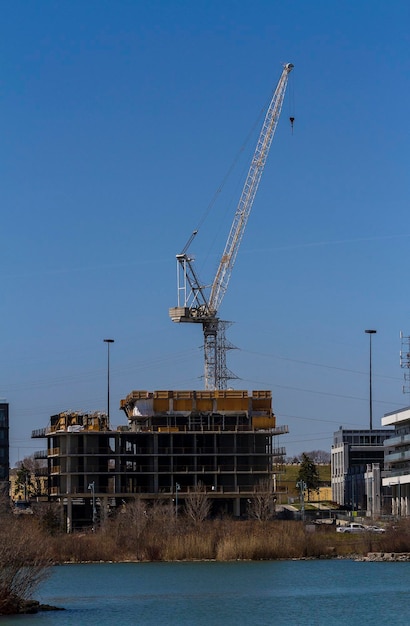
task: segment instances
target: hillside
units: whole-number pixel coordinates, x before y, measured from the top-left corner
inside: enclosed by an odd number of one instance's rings
[[[288,494],[286,495],[289,497],[299,498],[299,489],[295,486],[298,479],[299,465],[295,464],[285,464],[280,467],[280,470],[276,472],[277,490]],[[317,465],[318,470],[321,483],[324,486],[329,486],[331,479],[331,468],[329,463],[325,465]],[[282,503],[285,503],[284,499]]]

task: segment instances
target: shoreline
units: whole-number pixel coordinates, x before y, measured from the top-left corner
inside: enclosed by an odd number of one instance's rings
[[[37,614],[42,612],[59,611],[63,611],[67,610],[63,607],[59,607],[47,604],[43,604],[36,600],[25,600],[20,602],[18,606],[13,610],[8,611],[0,613],[0,618],[2,617],[20,615],[30,615]]]
[[[370,552],[365,555],[356,554],[344,555],[326,555],[315,557],[294,557],[271,559],[234,559],[228,560],[206,559],[185,559],[163,560],[144,560],[132,559],[110,560],[65,561],[61,563],[56,563],[51,567],[57,567],[65,565],[84,565],[107,564],[137,564],[160,563],[209,563],[213,562],[218,563],[264,562],[293,561],[297,561],[348,560],[360,562],[410,562],[410,552]]]

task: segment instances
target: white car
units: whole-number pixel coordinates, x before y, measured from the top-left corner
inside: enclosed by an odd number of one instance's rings
[[[336,530],[340,533],[359,533],[364,532],[368,529],[364,525],[354,522],[352,522],[348,524],[343,526],[338,526]]]
[[[386,529],[375,526],[366,526],[359,523],[353,522],[343,526],[338,526],[336,530],[340,533],[360,533],[365,532],[384,533]]]
[[[383,528],[376,526],[370,526],[366,527],[367,532],[368,531],[377,533],[381,534],[386,532],[387,531]]]

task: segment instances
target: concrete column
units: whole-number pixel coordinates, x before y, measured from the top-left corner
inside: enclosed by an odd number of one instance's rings
[[[108,496],[103,496],[100,511],[101,522],[103,522],[107,520],[109,515],[109,509]]]
[[[159,488],[158,477],[158,434],[154,432],[153,437],[153,461],[154,483],[154,493],[158,493]]]
[[[237,517],[240,517],[240,498],[235,498],[233,502],[233,515]]]
[[[68,496],[67,499],[67,507],[66,526],[66,530],[69,535],[72,531],[72,501],[70,496]]]

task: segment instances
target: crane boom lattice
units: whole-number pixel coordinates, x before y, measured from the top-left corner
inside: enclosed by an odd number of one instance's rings
[[[210,311],[218,311],[227,288],[240,245],[253,204],[281,112],[289,72],[293,69],[293,64],[286,64],[267,111],[255,151],[239,202],[225,247],[212,287],[209,303]]]
[[[234,265],[259,184],[281,112],[289,74],[294,66],[288,62],[284,67],[266,114],[247,176],[223,253],[214,279],[210,288],[209,299],[207,295],[208,287],[200,282],[193,266],[193,258],[187,251],[197,232],[193,232],[182,252],[176,256],[177,262],[177,286],[178,306],[169,310],[170,317],[175,322],[202,323],[204,337],[205,389],[226,389],[228,380],[236,377],[226,368],[226,351],[233,347],[225,338],[225,330],[229,323],[219,319],[217,315],[228,286]]]

